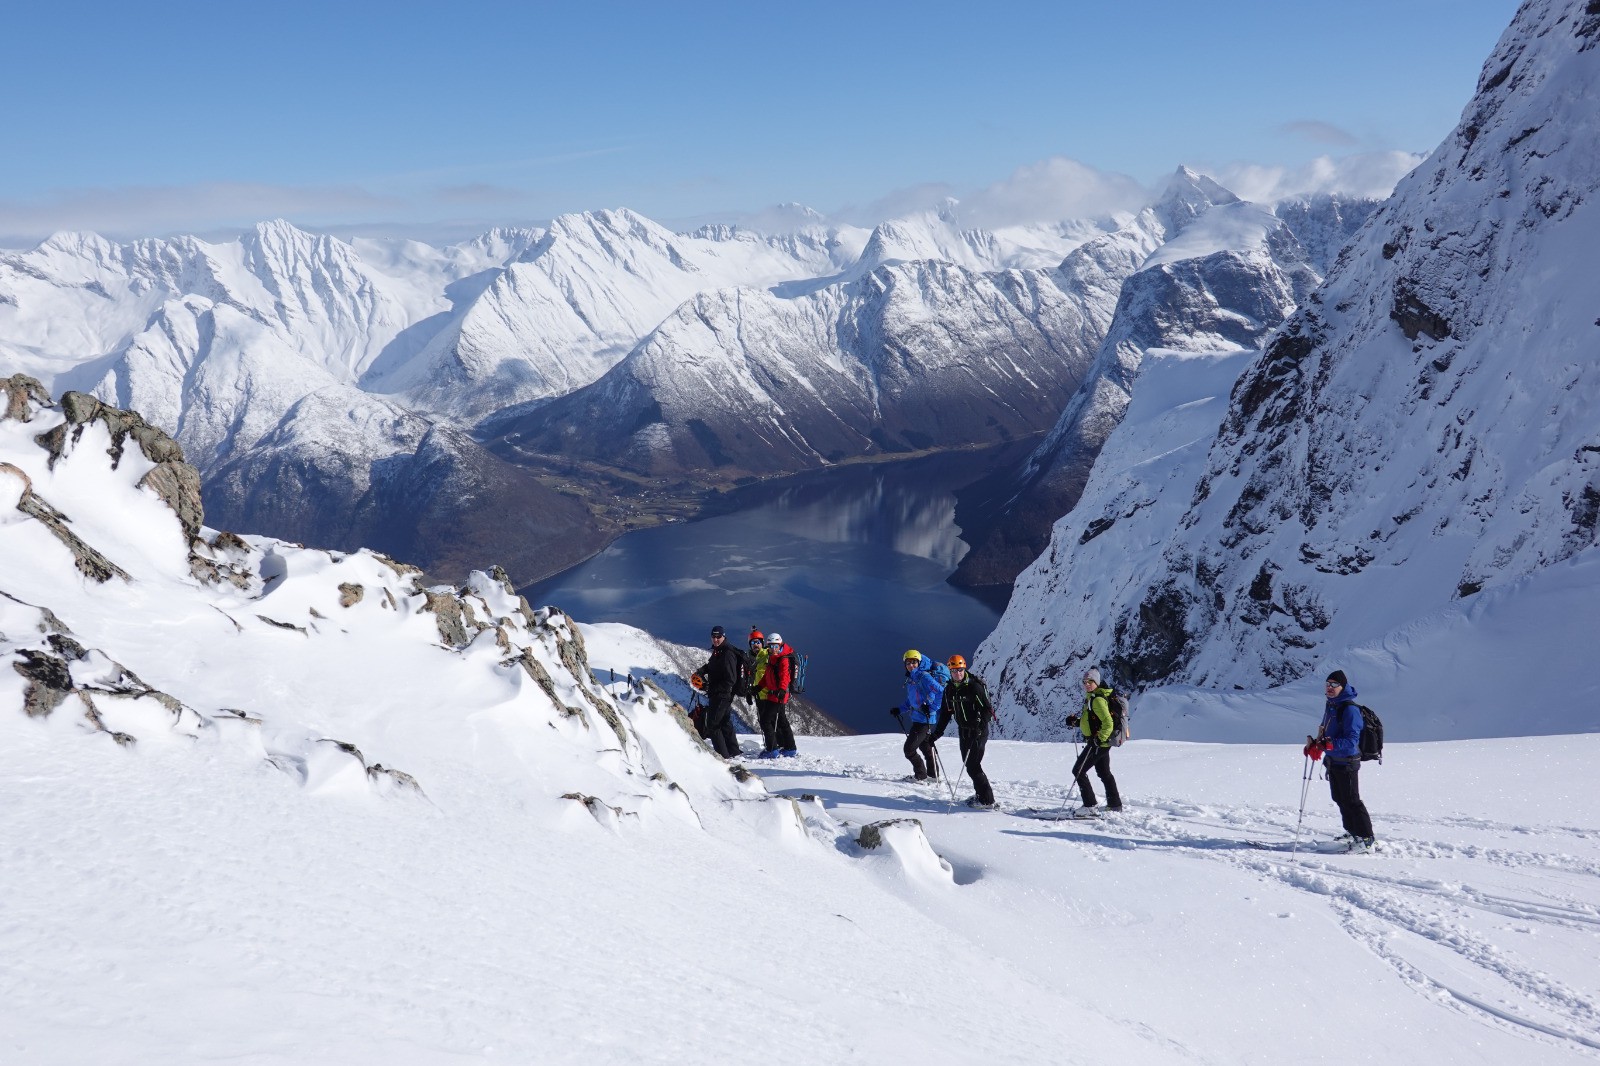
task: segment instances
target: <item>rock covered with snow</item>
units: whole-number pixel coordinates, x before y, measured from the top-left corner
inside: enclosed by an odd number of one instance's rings
[[[7,380],[0,441],[0,733],[46,728],[65,746],[110,742],[131,752],[168,747],[248,773],[253,766],[281,770],[289,784],[319,794],[423,796],[442,804],[497,786],[555,825],[569,821],[573,810],[615,828],[668,822],[700,829],[765,794],[755,779],[733,773],[687,728],[680,707],[653,685],[609,687],[593,676],[581,630],[558,610],[530,608],[501,569],[474,572],[463,586],[427,586],[420,570],[368,551],[334,552],[212,530],[154,474],[177,465],[195,479],[171,440],[132,414],[75,393],[56,405],[36,382]]]
[[[1424,620],[1472,612],[1476,596],[1502,614],[1555,567],[1579,580],[1600,530],[1600,376],[1593,358],[1600,285],[1585,265],[1600,231],[1600,132],[1591,103],[1600,92],[1600,21],[1584,3],[1525,3],[1490,58],[1459,126],[1373,217],[1316,292],[1242,370],[1212,428],[1176,429],[1161,463],[1132,437],[1106,445],[1078,507],[1056,525],[1049,550],[1020,580],[1009,611],[980,658],[1008,665],[1000,702],[1024,720],[1078,698],[1076,672],[1096,661],[1135,686],[1177,682],[1228,688],[1292,682],[1322,669],[1332,656],[1405,645],[1399,636]],[[1529,646],[1519,675],[1531,676],[1559,649]],[[1213,378],[1179,401],[1215,404],[1222,384]]]

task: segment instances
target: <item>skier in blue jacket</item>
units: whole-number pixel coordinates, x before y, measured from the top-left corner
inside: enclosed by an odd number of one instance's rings
[[[919,782],[938,780],[938,767],[932,734],[933,725],[942,702],[944,683],[920,652],[913,649],[905,652],[903,659],[905,674],[905,698],[903,703],[891,709],[891,713],[901,720],[908,730],[903,752],[912,765],[914,779]]]
[[[1336,670],[1328,675],[1325,684],[1325,714],[1313,744],[1320,743],[1328,750],[1324,762],[1332,798],[1339,808],[1345,832],[1337,841],[1347,844],[1350,850],[1370,850],[1375,842],[1370,816],[1359,794],[1360,745],[1363,717],[1357,701],[1357,693],[1342,670]]]

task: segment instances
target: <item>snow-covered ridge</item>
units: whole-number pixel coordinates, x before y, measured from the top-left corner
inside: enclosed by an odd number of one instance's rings
[[[1136,430],[1107,442],[1077,508],[1056,525],[1049,550],[1021,579],[1007,617],[983,650],[984,661],[1010,664],[1001,699],[1033,715],[1075,697],[1075,673],[1090,660],[1112,665],[1125,683],[1254,688],[1290,683],[1351,657],[1403,682],[1407,656],[1426,646],[1436,654],[1470,620],[1525,618],[1541,603],[1575,608],[1551,586],[1591,590],[1600,520],[1600,369],[1593,358],[1600,283],[1587,265],[1600,234],[1600,126],[1591,103],[1600,92],[1600,25],[1584,3],[1525,3],[1488,61],[1459,127],[1368,222],[1317,292],[1266,341],[1261,357],[1244,363],[1214,430],[1175,441],[1170,455],[1146,456]],[[1512,628],[1505,646],[1518,652],[1507,674],[1472,669],[1447,693],[1413,693],[1431,723],[1413,735],[1493,735],[1571,725],[1562,715],[1497,713],[1480,692],[1493,676],[1516,676],[1522,705],[1594,703],[1594,690],[1567,646]],[[1162,386],[1170,402],[1216,405],[1223,382],[1211,380],[1197,392]],[[1164,414],[1155,407],[1139,424],[1147,438]],[[1452,734],[1442,722],[1470,722]]]
[[[759,784],[706,751],[672,699],[627,671],[619,685],[603,685],[592,675],[581,630],[557,610],[530,608],[499,569],[475,572],[462,587],[423,585],[420,571],[369,551],[331,552],[207,529],[198,510],[197,477],[169,437],[133,416],[78,394],[67,406],[54,405],[36,382],[16,376],[3,382],[4,418],[0,420],[0,651],[1,732],[48,728],[61,744],[91,743],[96,737],[135,750],[171,747],[239,768],[272,766],[312,793],[405,793],[448,805],[491,779],[557,826],[577,812],[612,827],[669,823],[704,828],[708,809],[767,798]],[[798,833],[810,832],[788,800],[779,800]]]

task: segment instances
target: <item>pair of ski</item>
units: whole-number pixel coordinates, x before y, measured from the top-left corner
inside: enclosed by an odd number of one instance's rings
[[[1071,809],[1055,808],[1046,809],[1036,808],[1023,808],[1003,812],[1014,816],[1044,821],[1093,820],[1101,818],[1099,808],[1075,808]]]
[[[1349,854],[1373,854],[1377,849],[1376,845],[1370,848],[1352,847],[1349,841],[1341,840],[1316,840],[1308,841],[1296,847],[1292,842],[1266,842],[1254,840],[1247,840],[1241,842],[1255,849],[1282,852],[1296,851],[1307,854],[1326,854],[1330,855]]]

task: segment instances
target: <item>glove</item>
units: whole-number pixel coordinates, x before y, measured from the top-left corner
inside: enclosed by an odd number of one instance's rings
[[[921,712],[925,715],[929,715],[931,712],[931,708],[929,703],[925,701],[921,705]]]
[[[902,712],[898,705],[890,708],[889,713],[893,716],[899,718]]]
[[[930,742],[936,742],[942,738],[944,734],[943,730],[935,733],[930,736]]]
[[[1065,721],[1069,727],[1078,727],[1080,719],[1078,714],[1068,715]]]
[[[1325,750],[1327,750],[1325,746],[1326,742],[1308,737],[1308,741],[1303,750],[1305,756],[1309,757],[1313,761],[1320,761]]]

